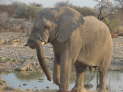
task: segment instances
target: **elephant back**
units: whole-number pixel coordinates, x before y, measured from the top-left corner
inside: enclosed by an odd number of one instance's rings
[[[100,21],[96,18],[92,16],[88,16],[83,19],[85,19],[85,23],[83,25],[81,29],[81,34],[82,44],[82,48],[80,54],[81,54],[79,58],[84,63],[88,65],[95,66],[99,66],[102,62],[105,63],[107,62],[108,63],[107,61],[112,61],[110,60],[112,56],[112,38],[108,27],[107,26],[107,25]]]

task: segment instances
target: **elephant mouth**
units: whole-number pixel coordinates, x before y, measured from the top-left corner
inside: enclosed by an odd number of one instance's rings
[[[47,43],[45,42],[41,42],[41,45],[45,45]]]
[[[36,45],[36,41],[32,40],[28,40],[28,42],[24,45],[27,46],[28,46],[32,49],[36,49],[37,48]],[[44,41],[40,41],[40,43],[42,46],[46,44],[46,42]]]

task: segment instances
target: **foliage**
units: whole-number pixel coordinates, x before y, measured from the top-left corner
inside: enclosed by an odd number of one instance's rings
[[[96,8],[97,12],[97,15],[98,19],[99,19],[105,23],[105,25],[106,23],[112,33],[116,33],[116,29],[117,27],[120,23],[120,21],[117,17],[118,15],[117,10],[115,4],[114,6],[111,0],[94,0],[98,2],[98,3],[95,8]]]
[[[13,16],[14,13],[15,15],[15,7],[11,5],[0,5],[0,14],[5,13],[7,13],[8,16]]]
[[[119,24],[119,21],[116,19],[114,19],[110,20],[109,18],[105,18],[104,22],[106,23],[104,24],[107,24],[109,28],[112,33],[116,33],[116,29]]]
[[[83,16],[88,16],[93,15],[91,16],[96,16],[96,14],[95,9],[87,7],[83,7],[71,6],[72,7],[79,11]]]
[[[64,2],[56,3],[55,7],[59,7],[68,6],[73,8],[80,12],[83,16],[90,16],[88,15],[96,16],[96,14],[95,9],[87,7],[83,7],[75,6],[71,4],[67,1],[68,2]]]
[[[107,17],[113,15],[114,14],[114,10],[113,5],[111,1],[112,0],[94,0],[98,2],[96,6],[95,7],[97,11],[98,17],[98,19],[103,20]]]
[[[8,62],[8,61],[12,62],[16,62],[16,59],[5,57],[0,57],[0,62]]]
[[[119,8],[123,8],[123,0],[113,0],[116,1],[117,4]]]
[[[29,5],[22,3],[18,2],[20,3],[16,2],[12,4],[16,7],[15,13],[15,17],[20,18],[22,18],[33,19],[42,8],[41,6],[33,4]]]
[[[122,17],[123,15],[123,0],[114,0],[116,4],[116,6],[115,6],[119,14],[121,14]]]
[[[68,1],[65,2],[59,2],[55,4],[55,7],[61,7],[66,6],[70,6],[71,4],[70,5]]]
[[[21,80],[29,80],[38,79],[43,77],[43,74],[40,72],[16,72],[16,77]]]
[[[8,18],[8,13],[4,12],[5,13],[1,13],[0,16],[0,26],[4,26],[4,24],[8,21],[9,17]]]

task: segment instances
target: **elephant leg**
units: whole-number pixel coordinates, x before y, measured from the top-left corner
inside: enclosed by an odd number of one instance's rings
[[[86,65],[82,65],[78,63],[75,64],[76,70],[76,83],[73,89],[72,88],[72,92],[86,92],[86,90],[84,86],[84,76],[85,78],[84,73],[85,75],[84,70],[86,69]]]
[[[107,70],[101,70],[100,73],[100,82],[98,83],[100,83],[98,92],[108,92],[107,85],[107,80],[106,82],[107,78]]]
[[[65,53],[62,54],[60,63],[61,67],[60,76],[60,87],[59,92],[69,92],[69,84],[71,72],[72,62],[71,57],[68,55],[70,54],[66,49]]]
[[[53,78],[54,83],[59,86],[60,86],[60,64],[56,61],[55,60],[54,65]]]

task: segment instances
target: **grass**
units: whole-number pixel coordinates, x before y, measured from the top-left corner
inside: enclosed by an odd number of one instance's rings
[[[1,86],[5,84],[6,82],[4,80],[0,80],[0,84]]]
[[[16,62],[16,59],[12,58],[4,57],[0,57],[0,62],[8,62],[8,61],[12,62]]]

